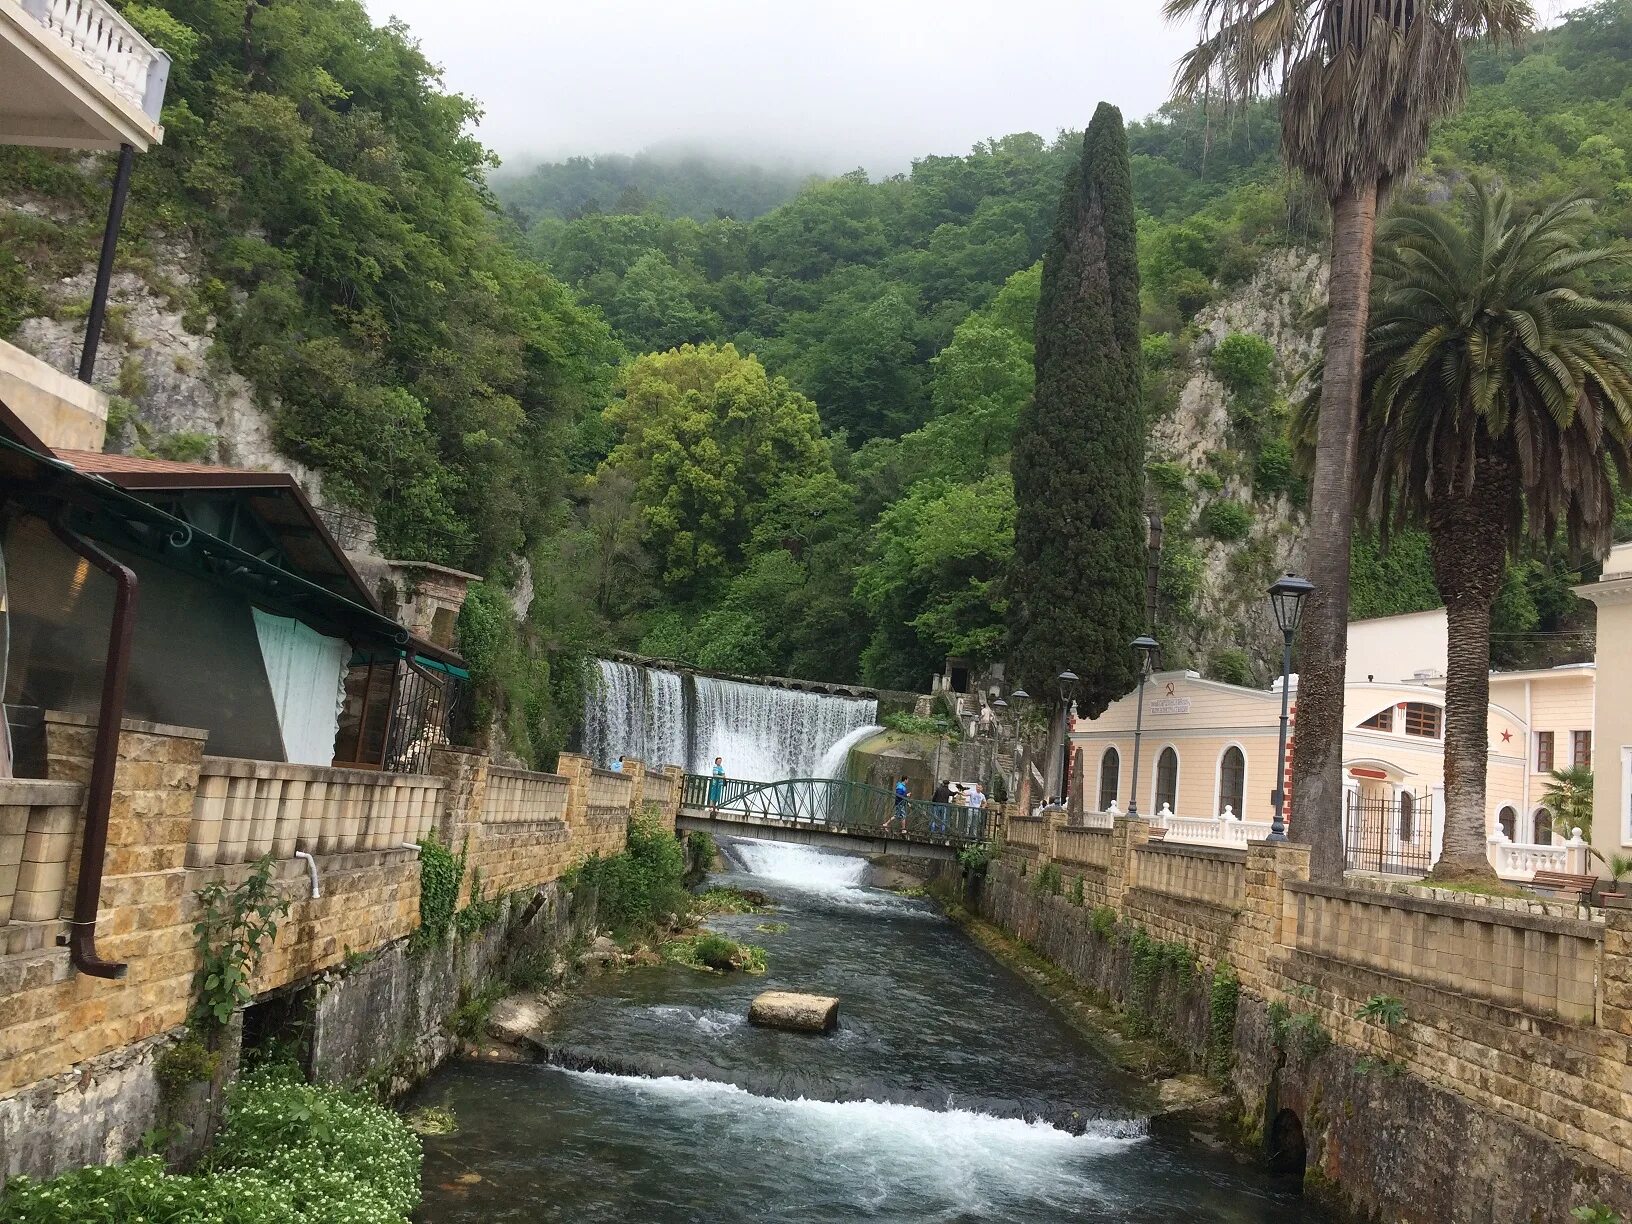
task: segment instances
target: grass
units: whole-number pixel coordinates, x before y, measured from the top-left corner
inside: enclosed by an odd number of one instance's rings
[[[705,916],[723,914],[764,913],[773,911],[776,907],[767,895],[756,890],[721,886],[710,888],[696,895],[691,903],[694,914]]]
[[[408,1113],[404,1121],[412,1131],[423,1136],[442,1136],[456,1134],[459,1128],[456,1116],[450,1107],[443,1106],[425,1106]]]
[[[766,971],[766,953],[764,948],[740,943],[716,932],[702,932],[673,939],[664,944],[662,951],[665,960],[704,972],[722,973],[741,972],[758,975]]]

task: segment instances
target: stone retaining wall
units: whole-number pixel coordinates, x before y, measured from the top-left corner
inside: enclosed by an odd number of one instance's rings
[[[511,896],[501,928],[525,911],[529,930],[560,915],[559,879],[576,860],[623,849],[630,818],[644,802],[672,831],[682,784],[678,769],[650,773],[637,761],[622,775],[602,773],[566,753],[555,776],[495,767],[478,752],[435,748],[427,774],[398,776],[206,757],[203,732],[128,721],[122,729],[95,941],[100,955],[128,966],[120,979],[90,978],[74,970],[58,939],[74,906],[83,823],[83,783],[88,779],[96,729],[85,717],[50,714],[45,718],[47,781],[7,783],[0,793],[0,884],[12,883],[5,867],[11,825],[50,833],[52,912],[39,918],[32,874],[25,906],[0,924],[0,1179],[19,1171],[43,1176],[91,1158],[116,1159],[154,1122],[153,1053],[181,1035],[194,993],[196,892],[208,883],[240,883],[263,852],[274,855],[276,884],[291,906],[253,982],[258,998],[286,997],[320,984],[327,1003],[313,1014],[323,1051],[313,1060],[342,1077],[360,1077],[371,1058],[420,1075],[447,1051],[440,1027],[466,987],[496,961],[497,951],[461,953],[474,959],[436,971],[404,961],[406,940],[419,925],[420,852],[402,844],[433,833],[466,860],[461,905],[478,877],[485,897]],[[366,965],[370,979],[390,978],[389,990],[342,984]],[[414,998],[415,1005],[388,1017],[373,1014],[382,999]],[[34,1141],[40,1131],[77,1135],[73,1144],[55,1146]],[[46,814],[59,820],[66,801],[70,816],[64,828],[43,828]]]
[[[1297,1117],[1308,1145],[1308,1184],[1364,1216],[1436,1224],[1567,1220],[1575,1207],[1597,1203],[1632,1206],[1632,910],[1590,910],[1543,900],[1466,899],[1454,892],[1360,883],[1334,887],[1308,883],[1308,851],[1293,844],[1250,843],[1245,850],[1149,843],[1147,827],[1123,817],[1114,822],[1098,901],[1085,884],[1083,905],[1073,903],[1072,877],[1090,878],[1080,832],[1049,824],[1037,847],[1004,853],[969,899],[988,918],[1115,1003],[1150,1012],[1198,1068],[1214,1061],[1206,993],[1221,966],[1228,965],[1241,982],[1230,1073],[1250,1128],[1269,1138],[1286,1117]],[[1194,975],[1167,982],[1161,999],[1134,998],[1133,929],[1153,940],[1184,945],[1196,957]],[[1378,997],[1397,1000],[1404,1016],[1394,1025],[1360,1015]],[[1053,861],[1065,884],[1060,896],[1036,885],[1038,865]],[[1109,906],[1118,924],[1112,934],[1095,906]]]

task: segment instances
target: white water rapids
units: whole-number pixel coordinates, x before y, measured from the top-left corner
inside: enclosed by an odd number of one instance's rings
[[[708,773],[719,756],[729,777],[770,782],[787,778],[841,776],[849,750],[877,721],[877,700],[794,690],[761,684],[686,674],[624,662],[598,660],[595,685],[585,700],[584,751],[603,766],[620,755],[641,760],[653,767],[676,764],[693,773]]]

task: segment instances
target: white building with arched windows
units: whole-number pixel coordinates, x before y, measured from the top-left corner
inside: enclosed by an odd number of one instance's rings
[[[1173,840],[1243,844],[1268,833],[1278,771],[1280,689],[1259,690],[1205,679],[1193,671],[1167,671],[1147,679],[1136,777],[1134,760],[1135,692],[1115,701],[1099,717],[1075,722],[1072,802],[1086,812],[1135,811],[1164,825]],[[1443,835],[1443,612],[1352,625],[1350,654],[1374,670],[1350,675],[1345,697],[1345,837],[1351,869],[1421,875],[1437,859]],[[1591,762],[1594,667],[1587,665],[1492,675],[1487,770],[1487,831],[1497,871],[1512,878],[1528,878],[1538,867],[1564,870],[1564,835],[1555,829],[1543,798],[1554,766]]]

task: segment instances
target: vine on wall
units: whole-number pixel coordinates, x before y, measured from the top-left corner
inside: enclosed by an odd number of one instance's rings
[[[282,896],[273,877],[274,859],[270,853],[260,858],[250,876],[234,887],[218,881],[197,890],[200,913],[194,929],[201,964],[197,978],[197,995],[189,1022],[196,1031],[210,1035],[226,1025],[235,1010],[250,1003],[255,995],[250,984],[264,954],[275,939],[279,923],[289,910],[289,901]]]

